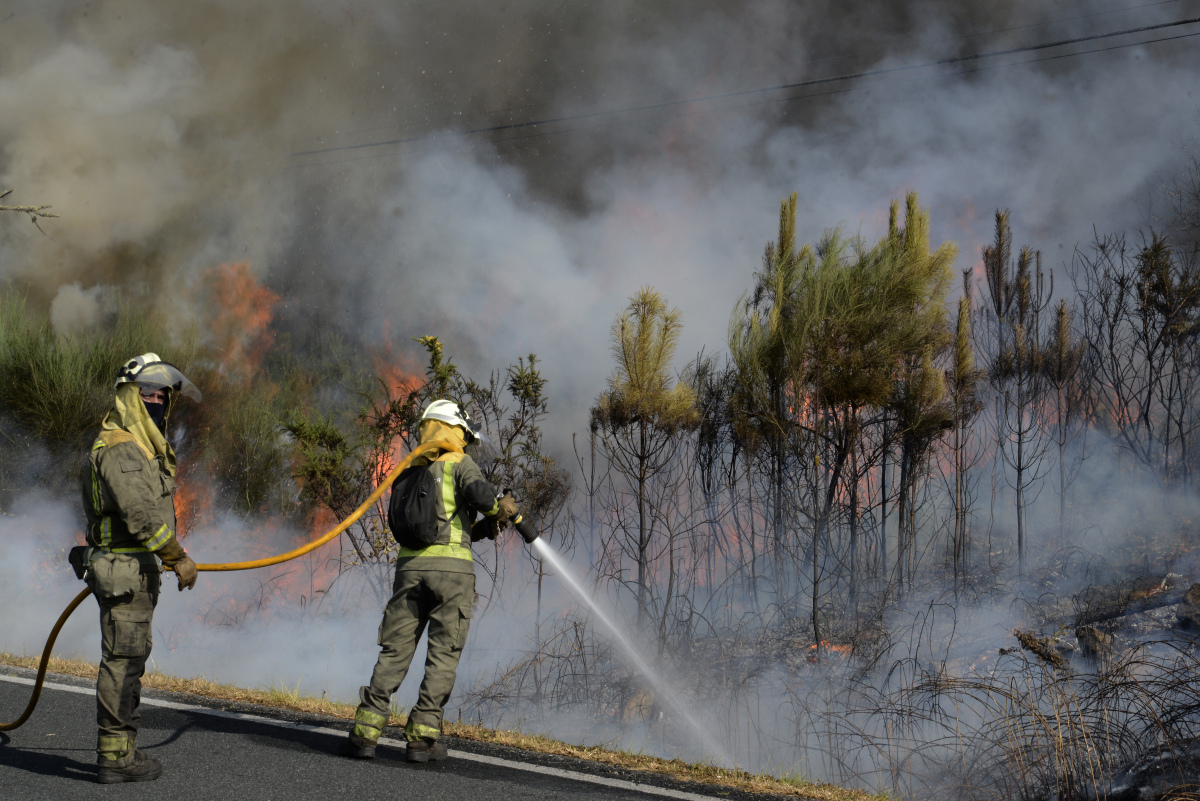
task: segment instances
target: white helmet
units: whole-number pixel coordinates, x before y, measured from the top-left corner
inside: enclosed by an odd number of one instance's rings
[[[121,366],[114,388],[124,383],[134,383],[156,389],[174,389],[198,402],[201,400],[201,394],[194,384],[173,365],[163,361],[157,354],[150,352],[131,359]]]
[[[421,421],[431,419],[462,427],[465,432],[465,439],[468,445],[477,439],[477,433],[467,412],[456,402],[444,399],[437,399],[428,404],[422,414]]]

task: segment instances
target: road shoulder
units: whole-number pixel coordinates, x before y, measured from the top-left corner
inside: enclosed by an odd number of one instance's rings
[[[744,799],[748,801],[788,798],[824,798],[823,794],[790,793],[786,795],[754,793],[722,785],[682,781],[659,773],[622,768],[569,756],[541,753],[508,746],[448,736],[442,739],[455,757],[500,768],[554,775],[564,779],[605,785],[662,797],[685,799]],[[143,689],[143,702],[150,705],[204,711],[221,716],[256,720],[264,723],[328,734],[339,735],[348,729],[348,722],[341,718],[256,704],[224,701],[197,695],[154,689]],[[94,681],[75,676],[47,673],[47,691],[92,692]],[[0,664],[0,677],[13,677],[26,686],[36,678],[36,670]],[[386,747],[402,748],[402,733],[397,727],[389,727],[381,744]]]

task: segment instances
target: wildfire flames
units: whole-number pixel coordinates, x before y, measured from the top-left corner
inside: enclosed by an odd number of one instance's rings
[[[215,492],[206,475],[197,470],[189,470],[185,468],[178,483],[178,489],[175,495],[174,504],[176,512],[178,537],[182,541],[191,532],[197,528],[210,525],[214,522]]]
[[[214,310],[200,354],[199,375],[206,398],[200,415],[218,417],[226,413],[229,401],[251,389],[255,395],[270,398],[278,391],[261,366],[276,344],[272,324],[281,297],[258,282],[247,262],[221,264],[203,273],[198,294],[205,307]],[[236,625],[270,607],[302,606],[319,597],[332,585],[340,571],[343,541],[338,540],[296,561],[255,572],[262,589],[249,596],[220,590],[210,606],[198,612],[207,624]],[[219,466],[182,458],[175,503],[179,535],[182,540],[198,532],[214,532],[221,520]],[[287,535],[296,529],[296,521],[269,515],[252,525],[241,524],[233,538],[222,545],[230,552],[204,553],[205,561],[230,561],[267,556],[300,545]],[[372,357],[375,372],[393,399],[403,399],[423,384],[418,368],[394,354],[389,333],[385,326],[384,343]],[[296,538],[311,542],[339,522],[329,510],[317,508],[303,525],[306,534]],[[381,477],[403,458],[402,444],[397,438],[389,454],[380,459],[376,476]]]
[[[385,384],[393,397],[402,397],[422,386],[424,381],[419,374],[420,366],[412,362],[411,357],[399,357],[394,352],[389,322],[384,322],[383,343],[373,357],[373,361],[376,374]],[[405,362],[405,366],[401,367],[399,362]]]
[[[814,663],[823,657],[835,657],[839,659],[844,659],[849,658],[853,652],[852,646],[833,643],[828,641],[823,640],[818,644],[813,644],[808,647],[807,662]]]
[[[274,343],[274,336],[269,327],[275,307],[280,299],[278,295],[260,284],[251,272],[249,263],[244,262],[222,264],[204,274],[206,289],[215,312],[210,327],[214,354],[226,377],[244,382],[253,377],[266,353]]]
[[[391,398],[396,399],[404,398],[422,386],[425,381],[416,373],[419,367],[410,363],[404,368],[398,363],[411,361],[394,355],[389,323],[385,322],[383,344],[373,356],[373,364],[377,378],[383,382]],[[389,454],[377,467],[377,475],[381,478],[403,459],[405,454],[402,441],[396,438]]]

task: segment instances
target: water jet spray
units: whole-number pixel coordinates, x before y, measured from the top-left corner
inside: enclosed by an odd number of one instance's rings
[[[655,670],[630,639],[567,566],[565,562],[553,547],[534,533],[534,540],[521,531],[523,537],[537,549],[540,556],[552,565],[558,574],[577,596],[585,602],[594,614],[608,629],[613,639],[625,652],[631,662],[653,687],[658,697],[662,699],[684,720],[697,736],[708,757],[727,766],[733,766],[733,761],[716,743],[705,728],[692,714],[684,701],[667,681]]]

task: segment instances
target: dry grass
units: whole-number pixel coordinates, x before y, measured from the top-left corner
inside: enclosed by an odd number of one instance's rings
[[[708,764],[687,763],[677,759],[664,759],[631,752],[610,750],[599,746],[576,746],[541,735],[512,731],[487,729],[481,726],[445,721],[444,732],[449,736],[547,754],[574,757],[605,765],[663,775],[676,779],[726,787],[748,792],[773,794],[826,801],[881,801],[888,797],[805,780],[732,770]],[[143,687],[198,696],[225,702],[260,705],[350,720],[354,717],[355,705],[302,695],[299,691],[284,687],[253,690],[203,679],[182,679],[151,670],[142,678]],[[82,660],[52,657],[48,666],[48,672],[90,679],[96,678],[97,665]],[[39,657],[0,652],[0,664],[34,670],[38,667]],[[404,726],[404,715],[393,715],[388,722],[393,726]]]

